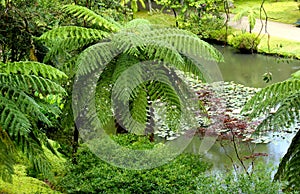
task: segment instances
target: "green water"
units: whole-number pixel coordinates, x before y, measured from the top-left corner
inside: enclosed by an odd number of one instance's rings
[[[226,61],[218,64],[223,77],[224,81],[233,81],[242,84],[246,86],[255,87],[265,87],[267,84],[263,81],[262,76],[264,73],[271,72],[272,74],[272,80],[269,84],[277,82],[282,81],[290,77],[290,73],[291,74],[300,69],[300,60],[293,60],[263,55],[257,54],[242,54],[236,53],[234,49],[228,46],[224,47],[215,45],[215,46],[223,55],[225,60]]]

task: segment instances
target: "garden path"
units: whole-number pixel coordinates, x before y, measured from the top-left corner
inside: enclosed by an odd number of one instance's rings
[[[295,41],[300,42],[300,27],[296,27],[295,25],[289,24],[280,23],[278,22],[268,21],[267,24],[267,31],[270,35],[271,36]],[[240,21],[235,22],[233,19],[234,15],[232,13],[230,16],[229,26],[239,29],[244,29],[249,32],[249,25],[247,17],[243,17]],[[261,29],[262,25],[261,21],[258,19],[256,19],[256,23],[254,28],[251,32],[258,33],[259,33]],[[265,34],[265,27],[263,27],[262,32],[261,34]],[[263,23],[265,22],[264,20]]]

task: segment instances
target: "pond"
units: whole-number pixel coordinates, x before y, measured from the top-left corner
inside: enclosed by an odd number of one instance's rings
[[[294,60],[278,58],[270,56],[255,54],[242,54],[236,53],[234,49],[230,47],[226,47],[215,45],[215,46],[224,56],[225,62],[219,63],[218,65],[222,74],[224,81],[232,81],[250,87],[264,87],[269,84],[285,80],[290,77],[290,75],[300,69],[300,60]],[[255,152],[268,154],[268,156],[261,156],[257,159],[271,164],[274,166],[278,166],[281,158],[283,157],[287,150],[295,133],[295,129],[293,133],[272,133],[268,134],[273,140],[267,144],[251,144],[251,147],[255,147]],[[232,157],[235,161],[237,163],[236,155],[234,151],[232,142],[225,143],[224,147],[220,145],[220,142],[216,142],[207,153],[204,154],[204,157],[213,163],[213,170],[224,170],[232,167],[232,163],[228,156]],[[187,152],[198,153],[202,141],[196,136],[186,150]],[[272,81],[267,84],[263,81],[263,73],[272,72]],[[250,154],[247,144],[240,144],[241,154],[242,156]]]
[[[264,87],[267,85],[263,80],[262,74],[269,72],[273,73],[272,74],[272,81],[267,84],[274,83],[285,80],[290,77],[290,75],[300,69],[300,60],[296,60],[286,59],[258,54],[244,54],[236,53],[234,48],[226,46],[213,45],[224,55],[225,62],[219,63],[219,67],[223,77],[224,81],[232,81],[251,87]]]

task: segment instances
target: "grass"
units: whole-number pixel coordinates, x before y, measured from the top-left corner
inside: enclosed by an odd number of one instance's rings
[[[298,7],[298,4],[300,4],[300,2],[295,2],[294,0],[284,1],[280,1],[276,2],[276,0],[267,0],[264,5],[264,7],[270,20],[283,23],[293,24],[298,20],[296,19],[300,19],[300,11]],[[237,0],[233,2],[236,8],[232,9],[232,13],[237,13],[247,7],[260,7],[260,5],[262,1],[260,0]],[[257,18],[259,18],[259,15],[257,15]]]
[[[151,15],[149,12],[145,11],[141,11],[134,14],[134,18],[140,18],[149,20],[152,24],[161,26],[170,27],[174,27],[175,25],[175,17],[171,15],[162,13],[157,11],[154,11]]]
[[[298,42],[288,40],[275,37],[271,37],[270,40],[269,45],[270,43],[270,51],[268,48],[268,39],[267,37],[263,37],[258,47],[258,51],[261,53],[265,53],[270,54],[284,56],[289,57],[293,57],[299,59],[300,59],[300,43]]]

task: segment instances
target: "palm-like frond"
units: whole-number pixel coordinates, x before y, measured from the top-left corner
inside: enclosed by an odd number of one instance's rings
[[[9,63],[3,64],[5,63],[0,63],[0,73],[12,74],[31,75],[40,76],[44,78],[55,80],[61,79],[63,78],[67,78],[67,76],[62,72],[48,65],[42,63],[30,61],[23,61],[19,62],[15,62]]]
[[[46,46],[50,47],[51,49],[50,50],[45,57],[45,61],[46,61],[62,53],[67,51],[68,52],[76,50],[81,49],[86,46],[96,42],[103,38],[108,36],[110,34],[109,33],[96,29],[87,28],[75,26],[62,26],[64,27],[59,27],[46,32],[38,38],[40,40],[44,42]]]
[[[300,165],[300,132],[299,130],[293,139],[289,148],[287,152],[282,159],[279,166],[277,171],[274,177],[275,180],[285,180],[289,182],[286,186],[287,190],[298,191],[300,190],[300,183],[299,185],[300,180],[299,179],[300,175],[300,171],[298,170]]]
[[[291,75],[293,77],[285,81],[273,84],[261,90],[257,93],[248,101],[243,109],[244,113],[245,112],[249,111],[250,118],[255,118],[260,116],[264,116],[264,120],[260,124],[258,127],[258,131],[264,128],[271,129],[273,130],[286,128],[290,127],[295,124],[299,120],[300,116],[300,82],[299,75],[300,71],[297,72]],[[287,187],[288,191],[289,189],[297,191],[300,189],[299,169],[300,165],[300,132],[299,130],[293,139],[287,152],[284,156],[280,164],[277,172],[274,177],[275,180],[283,180],[288,181]],[[271,109],[273,110],[273,113],[270,113]]]
[[[298,79],[290,79],[285,81],[273,84],[264,88],[257,93],[254,97],[249,100],[242,110],[245,112],[250,112],[249,117],[254,118],[260,116],[265,116],[266,119],[258,126],[258,129],[261,129],[272,126],[279,127],[278,129],[285,127],[288,127],[294,124],[295,120],[299,119],[299,114],[300,100],[299,96],[300,80]],[[272,110],[276,110],[275,114],[269,112]]]
[[[0,135],[7,134],[7,138],[13,142],[16,147],[21,149],[25,153],[36,169],[44,173],[48,172],[49,168],[49,163],[47,160],[43,150],[42,145],[48,145],[47,139],[43,133],[37,126],[38,121],[50,126],[52,125],[46,114],[49,107],[45,106],[47,102],[38,96],[33,95],[37,92],[45,97],[50,94],[62,95],[66,91],[56,82],[68,77],[63,73],[54,68],[41,63],[33,62],[16,62],[14,63],[0,64],[0,113],[0,129],[1,127]],[[5,147],[1,138],[0,145],[0,149],[7,149]],[[5,155],[0,155],[0,166],[2,161],[6,161],[2,158]]]
[[[100,27],[102,27],[108,31],[110,31],[115,32],[119,30],[120,26],[119,24],[115,22],[113,23],[104,18],[92,11],[85,7],[74,5],[67,5],[63,7],[63,11],[72,15],[77,18],[81,18],[88,22],[91,22],[91,24],[95,24],[99,26]]]
[[[13,169],[14,162],[15,164],[14,157],[15,151],[13,143],[6,132],[1,127],[0,130],[0,179],[3,179],[1,180],[12,182],[12,176],[11,176],[14,172],[14,167]]]

